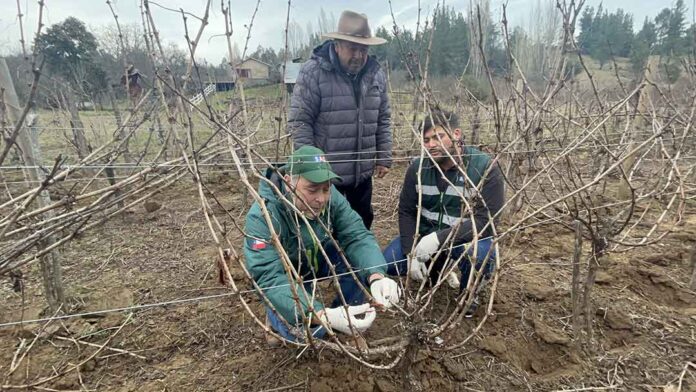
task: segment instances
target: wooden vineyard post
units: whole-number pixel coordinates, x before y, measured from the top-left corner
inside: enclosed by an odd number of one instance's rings
[[[575,225],[575,240],[573,260],[571,291],[572,309],[572,319],[573,333],[575,334],[576,340],[581,334],[580,316],[581,312],[580,291],[580,263],[582,252],[582,227],[581,222],[576,220],[574,223]]]
[[[43,283],[46,299],[52,312],[57,311],[64,302],[64,291],[62,283],[62,270],[59,252],[55,248],[40,258]],[[36,187],[40,182],[45,180],[45,174],[38,168],[42,164],[40,150],[38,142],[38,131],[35,127],[25,128],[24,131],[20,131],[16,141],[22,152],[22,157],[25,165],[24,176],[30,188]],[[9,116],[13,121],[17,121],[22,111],[5,59],[0,57],[0,88],[4,89],[4,100]],[[43,190],[35,200],[39,208],[44,207],[50,204],[50,196],[48,190]],[[44,248],[51,246],[54,241],[53,237],[49,237],[41,243]],[[26,124],[36,124],[36,116],[28,116]]]
[[[692,249],[690,255],[690,265],[692,269],[692,273],[690,281],[690,286],[689,286],[691,290],[696,290],[696,244],[691,247],[693,248]]]

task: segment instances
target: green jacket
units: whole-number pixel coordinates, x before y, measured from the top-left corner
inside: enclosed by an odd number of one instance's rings
[[[308,315],[309,305],[299,284],[293,281],[301,303],[300,310],[292,295],[291,287],[280,257],[271,240],[270,231],[263,216],[259,205],[255,201],[246,216],[244,254],[247,267],[254,280],[262,288],[272,288],[264,291],[267,297],[279,313],[289,322],[302,319],[298,310]],[[350,206],[344,196],[331,186],[330,202],[319,217],[334,235],[352,267],[361,270],[356,272],[364,283],[372,273],[381,273],[386,276],[386,263],[379,246],[373,234],[365,228],[361,218]],[[292,263],[304,280],[312,279],[318,271],[326,270],[324,257],[310,235],[309,229],[302,219],[296,218],[291,208],[282,201],[267,182],[261,181],[259,187],[259,194],[264,199],[275,230]],[[325,231],[317,221],[309,220],[311,226],[324,248],[331,243],[329,232]],[[265,174],[282,192],[286,191],[280,178],[269,169]],[[323,304],[315,300],[312,306],[314,311],[322,309]]]
[[[504,178],[497,164],[493,165],[489,155],[473,147],[466,146],[462,149],[461,164],[468,178],[464,178],[456,166],[445,172],[448,181],[444,180],[435,163],[426,158],[422,163],[417,159],[407,169],[399,202],[399,225],[402,250],[406,256],[411,250],[416,232],[420,238],[435,231],[442,244],[448,236],[453,228],[459,226],[452,244],[458,245],[472,241],[474,229],[484,238],[493,234],[489,221],[489,215],[497,217],[505,202]],[[466,198],[473,209],[473,220],[466,208],[466,204],[462,201],[460,193]],[[420,210],[420,224],[416,227],[417,216]],[[472,188],[471,183],[481,186],[479,190]],[[421,197],[421,208],[418,210],[419,193]],[[418,180],[420,169],[420,187]]]

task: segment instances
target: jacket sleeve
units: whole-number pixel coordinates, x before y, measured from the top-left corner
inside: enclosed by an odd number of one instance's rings
[[[288,132],[293,139],[295,149],[305,145],[314,145],[314,124],[319,113],[321,98],[318,80],[319,66],[315,61],[310,61],[303,66],[298,74],[291,101],[288,118]]]
[[[352,267],[361,270],[358,274],[362,279],[364,283],[367,283],[367,278],[374,273],[380,273],[387,277],[387,268],[385,259],[373,233],[366,229],[361,217],[350,206],[345,197],[332,186],[331,191],[331,210],[333,230],[338,243],[344,251],[347,258]]]
[[[488,173],[484,180],[484,184],[481,190],[481,195],[482,201],[478,201],[474,207],[473,220],[464,218],[458,228],[453,244],[458,245],[473,241],[473,229],[475,226],[480,237],[486,237],[492,235],[493,231],[489,224],[489,215],[494,218],[503,207],[505,200],[504,178],[497,163]],[[442,244],[453,228],[448,228],[438,232],[438,238]]]
[[[293,297],[291,287],[279,254],[272,243],[270,231],[262,215],[258,204],[254,204],[246,218],[245,230],[246,234],[244,246],[244,254],[247,267],[253,278],[281,316],[291,324],[295,324],[302,321],[301,313],[298,313],[298,309],[305,314],[309,314],[310,307],[306,297],[302,293],[303,288],[298,283],[293,282],[300,304],[298,308],[298,304]],[[323,309],[323,305],[315,300],[312,305],[314,311]],[[275,233],[280,233],[279,228],[274,224]]]
[[[376,136],[377,160],[375,164],[387,167],[391,167],[392,163],[392,141],[391,118],[391,111],[386,83],[386,77],[383,71],[381,69],[378,74],[380,81],[381,101],[379,110]]]
[[[403,254],[408,255],[411,251],[417,229],[418,195],[416,188],[417,184],[417,169],[419,165],[417,161],[410,165],[406,172],[399,200],[398,212],[399,216],[399,230]]]

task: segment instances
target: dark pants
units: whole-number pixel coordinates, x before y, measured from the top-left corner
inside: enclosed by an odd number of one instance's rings
[[[365,303],[365,295],[351,274],[343,274],[349,271],[346,265],[336,249],[331,245],[325,248],[326,253],[336,270],[341,291],[348,305],[359,305]],[[268,319],[273,330],[286,339],[292,341],[302,341],[304,332],[301,328],[293,328],[297,331],[290,331],[277,314],[268,307],[266,307],[266,311]],[[320,260],[318,273],[316,274],[317,278],[327,277],[331,276],[331,272],[327,262]],[[322,338],[327,331],[320,326],[312,328],[312,333],[315,338]],[[334,308],[343,305],[340,296],[337,295],[330,307]],[[314,282],[310,281],[304,283],[305,290],[309,293],[313,292],[312,283]],[[367,282],[363,281],[361,283],[368,288]],[[295,320],[286,320],[292,324]]]
[[[369,230],[374,219],[374,215],[371,203],[372,197],[372,178],[369,178],[356,185],[352,185],[344,186],[336,185],[336,189],[345,196],[352,209],[358,213],[362,219],[366,228]]]
[[[408,274],[408,262],[402,251],[401,241],[400,237],[396,237],[383,251],[385,259],[388,264],[388,274],[398,276]],[[490,277],[495,267],[495,250],[491,248],[492,244],[492,237],[478,239],[477,245],[476,260],[476,269],[480,271],[485,260],[488,259],[485,271],[485,276]],[[443,251],[431,270],[430,280],[433,283],[437,281],[441,270],[446,260],[450,258],[458,260],[466,246],[463,244],[452,249],[451,255],[448,254],[449,251]],[[474,253],[474,247],[472,246],[468,249],[466,257],[462,257],[459,267],[462,273],[460,281],[460,290],[465,289],[471,272],[472,263],[471,259]]]

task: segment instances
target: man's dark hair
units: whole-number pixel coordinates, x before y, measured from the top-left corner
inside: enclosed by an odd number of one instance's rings
[[[422,134],[436,126],[440,126],[448,130],[453,130],[459,128],[459,120],[456,114],[452,112],[441,110],[432,110],[431,113],[427,113],[424,122],[422,130]]]

